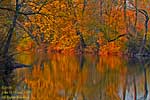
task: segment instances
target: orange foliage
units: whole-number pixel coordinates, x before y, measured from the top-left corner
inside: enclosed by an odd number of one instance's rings
[[[44,3],[38,0],[35,0],[40,3],[38,4],[37,4],[33,2],[29,2],[27,3],[30,9],[28,9],[36,12],[39,8],[42,14],[38,14],[29,16],[30,21],[24,21],[23,24],[25,28],[30,30],[32,35],[35,37],[39,44],[45,44],[49,54],[50,52],[69,53],[76,53],[75,51],[80,42],[79,36],[75,32],[79,30],[82,34],[85,41],[87,45],[87,49],[85,49],[85,53],[90,53],[95,52],[97,48],[94,44],[95,41],[99,41],[100,45],[104,43],[104,44],[107,44],[103,46],[100,46],[100,55],[121,55],[125,50],[125,45],[127,41],[127,37],[124,37],[113,42],[111,42],[105,43],[108,39],[112,39],[116,37],[121,34],[124,34],[128,32],[132,34],[135,34],[134,30],[137,30],[139,33],[144,27],[144,22],[145,18],[139,13],[138,14],[138,19],[137,24],[138,25],[134,26],[135,22],[135,11],[127,8],[126,11],[126,21],[125,23],[124,16],[125,18],[124,13],[123,1],[116,1],[112,2],[108,0],[103,1],[102,12],[99,6],[99,1],[88,1],[88,3],[87,3],[83,0],[74,0],[76,1],[68,0],[70,1],[63,0],[59,1],[61,0],[48,1]],[[150,7],[147,6],[149,2],[139,1],[138,2],[138,8],[142,8],[143,9],[148,10]],[[27,42],[28,43],[24,43],[29,47],[23,47],[21,46],[17,47],[18,52],[19,51],[24,50],[28,50],[33,47],[32,42],[31,44]],[[102,15],[99,15],[101,11]],[[41,7],[40,9],[41,5],[43,5],[42,8]],[[29,42],[32,40],[28,40]],[[100,36],[98,35],[101,34]]]
[[[109,55],[119,55],[117,56],[122,55],[122,47],[121,49],[122,46],[117,44],[116,42],[112,42],[110,43],[109,43],[105,45],[102,47],[101,47],[100,51],[100,55],[106,56]]]

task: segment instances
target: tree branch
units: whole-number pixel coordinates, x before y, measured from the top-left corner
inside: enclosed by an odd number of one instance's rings
[[[18,20],[17,23],[19,26],[21,28],[28,34],[31,39],[35,41],[38,46],[39,44],[39,43],[37,39],[35,39],[37,38],[33,36],[31,32],[26,29],[22,24],[22,22],[21,24]]]
[[[20,12],[19,10],[18,14],[27,15],[34,15],[38,14],[42,15],[46,15],[47,14],[41,13],[39,12],[41,11],[33,12]],[[12,8],[0,7],[1,10],[5,10],[10,11],[16,13],[16,10],[10,9]]]
[[[6,41],[6,44],[4,46],[4,50],[3,53],[4,51],[4,56],[7,56],[10,45],[12,38],[14,29],[16,26],[16,22],[18,17],[18,13],[20,9],[19,6],[19,0],[16,0],[16,9],[15,7],[16,11],[14,17],[12,21],[12,25],[11,25],[9,30],[8,33],[8,37]]]
[[[123,34],[119,35],[113,39],[109,40],[108,41],[108,42],[112,42],[122,37],[128,35],[126,34]]]

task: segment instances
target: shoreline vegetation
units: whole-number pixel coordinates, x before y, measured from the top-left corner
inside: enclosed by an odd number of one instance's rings
[[[36,54],[41,53],[50,54],[48,55],[52,54],[56,54],[71,55],[93,55],[97,56],[95,55],[102,56],[120,56],[124,57],[122,56],[127,57],[149,57],[150,55],[147,53],[141,55],[127,52],[127,50],[125,51],[121,50],[117,50],[121,47],[117,47],[115,48],[111,51],[112,50],[108,48],[107,50],[100,50],[100,48],[97,48],[89,46],[81,50],[80,49],[72,48],[68,48],[70,47],[63,49],[59,48],[55,48],[47,47],[42,46],[42,47],[26,48],[20,48],[18,49],[17,47],[17,52],[24,53],[34,53]]]

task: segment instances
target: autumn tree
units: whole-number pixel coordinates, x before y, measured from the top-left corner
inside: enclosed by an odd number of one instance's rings
[[[1,1],[0,4],[1,2],[0,10],[4,12],[7,12],[13,15],[14,16],[10,16],[10,18],[13,18],[9,21],[10,23],[10,27],[8,29],[7,35],[3,51],[4,55],[7,55],[8,54],[8,50],[9,50],[12,39],[14,32],[18,32],[14,29],[18,29],[16,28],[19,27],[23,28],[24,31],[26,31],[26,28],[22,26],[21,21],[25,21],[27,20],[23,18],[28,18],[28,16],[32,15],[41,14],[40,11],[42,7],[36,11],[30,11],[26,8],[31,8],[29,7],[31,6],[26,4],[30,2],[31,3],[30,1],[26,1],[22,0],[24,1],[14,0],[9,0],[7,1]],[[30,32],[27,32],[32,39],[35,38]]]
[[[145,52],[145,50],[144,50],[146,46],[147,36],[148,30],[148,26],[149,16],[147,11],[145,7],[143,9],[141,5],[140,4],[138,8],[137,4],[138,6],[138,2],[135,0],[135,4],[134,2],[128,2],[128,10],[135,12],[135,18],[133,17],[135,21],[134,26],[134,27],[132,25],[132,29],[130,28],[132,31],[134,29],[134,33],[132,38],[135,38],[135,41],[140,41],[138,43],[140,44],[137,44],[141,46],[135,48],[140,48],[138,50],[138,54],[141,55],[143,55]],[[139,22],[143,21],[144,22],[143,25],[145,27],[142,27],[144,31],[145,32],[140,31],[138,32],[137,26],[138,20],[140,21]],[[142,19],[139,19],[138,16],[139,14],[139,16],[142,15]],[[141,38],[139,38],[137,40],[137,36]],[[143,36],[140,35],[142,34],[143,32]],[[142,2],[143,1],[139,2],[142,3]],[[138,33],[140,32],[140,34]]]
[[[1,31],[4,30],[3,33],[5,32],[4,42],[0,44],[4,44],[3,49],[3,53],[7,54],[11,45],[13,40],[16,40],[18,44],[18,48],[22,46],[30,45],[31,49],[33,44],[37,49],[41,48],[51,51],[55,51],[62,52],[69,50],[70,51],[76,51],[74,50],[80,51],[77,53],[101,51],[102,52],[108,51],[111,52],[116,51],[116,52],[128,50],[129,51],[135,51],[141,54],[147,44],[148,38],[149,40],[148,33],[149,9],[148,4],[148,0],[145,2],[143,1],[131,0],[87,0],[33,0],[35,1],[28,0],[6,0],[0,2],[0,12],[4,14],[0,20],[4,19],[5,22],[1,22]],[[134,47],[135,46],[137,47],[136,51],[129,47]],[[142,25],[144,26],[141,29],[140,26]],[[2,29],[3,25],[5,28]]]

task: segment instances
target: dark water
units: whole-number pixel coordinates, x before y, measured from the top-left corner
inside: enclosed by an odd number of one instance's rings
[[[77,56],[69,55],[71,56],[62,55],[54,54],[56,55],[38,54],[39,55],[28,53],[30,54],[26,54],[18,55],[17,60],[21,63],[27,64],[31,64],[33,66],[30,68],[22,68],[16,69],[11,71],[1,70],[0,74],[0,84],[1,88],[0,90],[1,96],[0,100],[17,100],[16,98],[20,98],[19,100],[150,100],[149,89],[150,91],[150,60],[142,58],[136,59],[117,57],[100,57],[92,55],[83,55]]]

